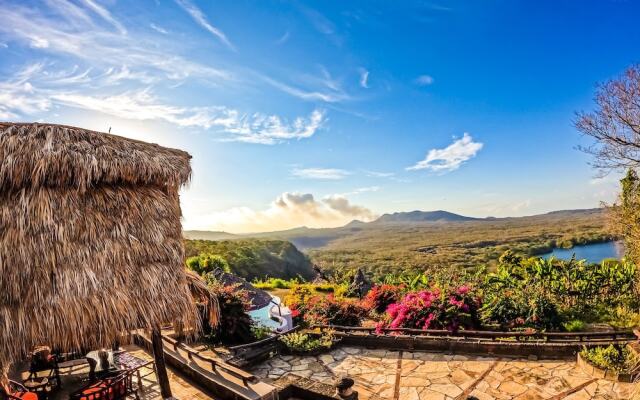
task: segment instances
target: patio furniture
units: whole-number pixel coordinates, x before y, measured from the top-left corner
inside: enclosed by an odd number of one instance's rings
[[[6,398],[9,400],[39,400],[38,394],[28,391],[26,387],[19,383],[14,381],[9,381],[8,387],[4,387],[0,384],[0,398]]]
[[[132,395],[135,399],[139,399],[137,389],[134,390],[132,379],[133,371],[125,371],[113,377],[101,379],[90,384],[70,395],[70,400],[114,400],[125,399]]]
[[[86,359],[90,367],[89,378],[92,381],[99,379],[105,378],[113,374],[118,369],[114,361],[114,355],[113,351],[99,350],[89,352],[86,356]]]
[[[142,383],[142,379],[155,373],[155,366],[153,360],[149,361],[135,356],[125,351],[118,351],[114,353],[114,360],[117,367],[123,370],[127,370],[136,374],[139,389],[143,389]],[[143,375],[141,372],[142,368],[147,368],[151,371]]]
[[[31,360],[29,368],[29,376],[21,383],[30,391],[40,393],[40,397],[46,396],[46,393],[54,390],[61,385],[57,360],[56,356],[52,354],[50,348],[46,346],[42,346],[35,349],[31,356]],[[42,372],[47,372],[43,376]]]

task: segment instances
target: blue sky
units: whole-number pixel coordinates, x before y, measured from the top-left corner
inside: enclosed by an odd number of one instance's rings
[[[9,1],[0,1],[0,120],[56,122],[100,130],[183,149],[193,154],[193,181],[181,194],[185,228],[242,232],[275,230],[301,226],[339,226],[355,218],[369,220],[384,212],[443,209],[471,216],[519,216],[560,209],[593,207],[613,199],[617,189],[616,176],[595,179],[587,156],[574,149],[586,140],[571,126],[575,111],[591,109],[595,84],[619,75],[629,64],[640,62],[639,3],[631,1],[311,1],[81,0]]]

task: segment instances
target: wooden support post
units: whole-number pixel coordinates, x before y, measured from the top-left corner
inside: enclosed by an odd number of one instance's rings
[[[157,327],[152,330],[151,336],[153,355],[154,357],[156,373],[161,393],[162,399],[167,399],[172,397],[171,389],[165,363],[161,332],[159,327]]]

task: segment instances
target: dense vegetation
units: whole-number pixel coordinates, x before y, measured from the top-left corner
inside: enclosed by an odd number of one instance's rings
[[[588,349],[587,348],[583,349],[580,353],[582,357],[598,367],[605,370],[614,371],[618,373],[629,373],[637,368],[640,363],[640,359],[638,357],[628,346],[611,344],[607,347],[596,347]]]
[[[400,274],[406,271],[426,272],[430,273],[443,268],[475,268],[481,264],[491,268],[496,265],[500,255],[508,250],[524,256],[533,256],[550,252],[556,247],[569,248],[575,245],[609,241],[615,237],[606,230],[607,218],[603,210],[552,213],[534,217],[460,222],[368,225],[336,238],[323,247],[309,250],[311,260],[337,281],[348,279],[360,267],[375,279],[382,279],[389,274]]]
[[[606,261],[600,264],[587,264],[581,261],[532,258],[525,258],[508,251],[500,257],[495,272],[488,273],[484,268],[472,272],[441,269],[437,273],[397,276],[389,275],[362,299],[352,299],[333,294],[327,296],[313,291],[313,285],[295,283],[291,284],[289,295],[283,300],[291,308],[297,322],[309,325],[323,324],[344,325],[377,324],[378,327],[457,330],[461,329],[542,330],[586,330],[589,323],[608,323],[615,327],[631,327],[638,323],[640,300],[636,266],[626,261]]]
[[[274,277],[288,279],[295,278],[312,279],[315,275],[312,265],[308,257],[299,251],[295,246],[288,242],[280,240],[243,239],[245,240],[227,240],[219,241],[197,240],[185,240],[186,257],[197,257],[215,259],[217,263],[227,264],[230,272],[249,280],[257,278]],[[188,261],[198,268],[200,260],[192,259]]]

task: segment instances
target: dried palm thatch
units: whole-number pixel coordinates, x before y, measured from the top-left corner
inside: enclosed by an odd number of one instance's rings
[[[109,346],[124,332],[140,328],[149,329],[169,321],[178,321],[186,326],[198,326],[197,313],[190,295],[183,266],[183,251],[178,190],[190,177],[190,156],[185,152],[129,139],[67,126],[33,123],[0,123],[0,368],[24,357],[33,346],[43,344],[69,351]]]
[[[186,270],[189,289],[192,297],[196,303],[205,307],[206,314],[208,318],[208,322],[210,326],[217,326],[220,319],[220,309],[217,296],[211,291],[206,283],[196,272]]]

